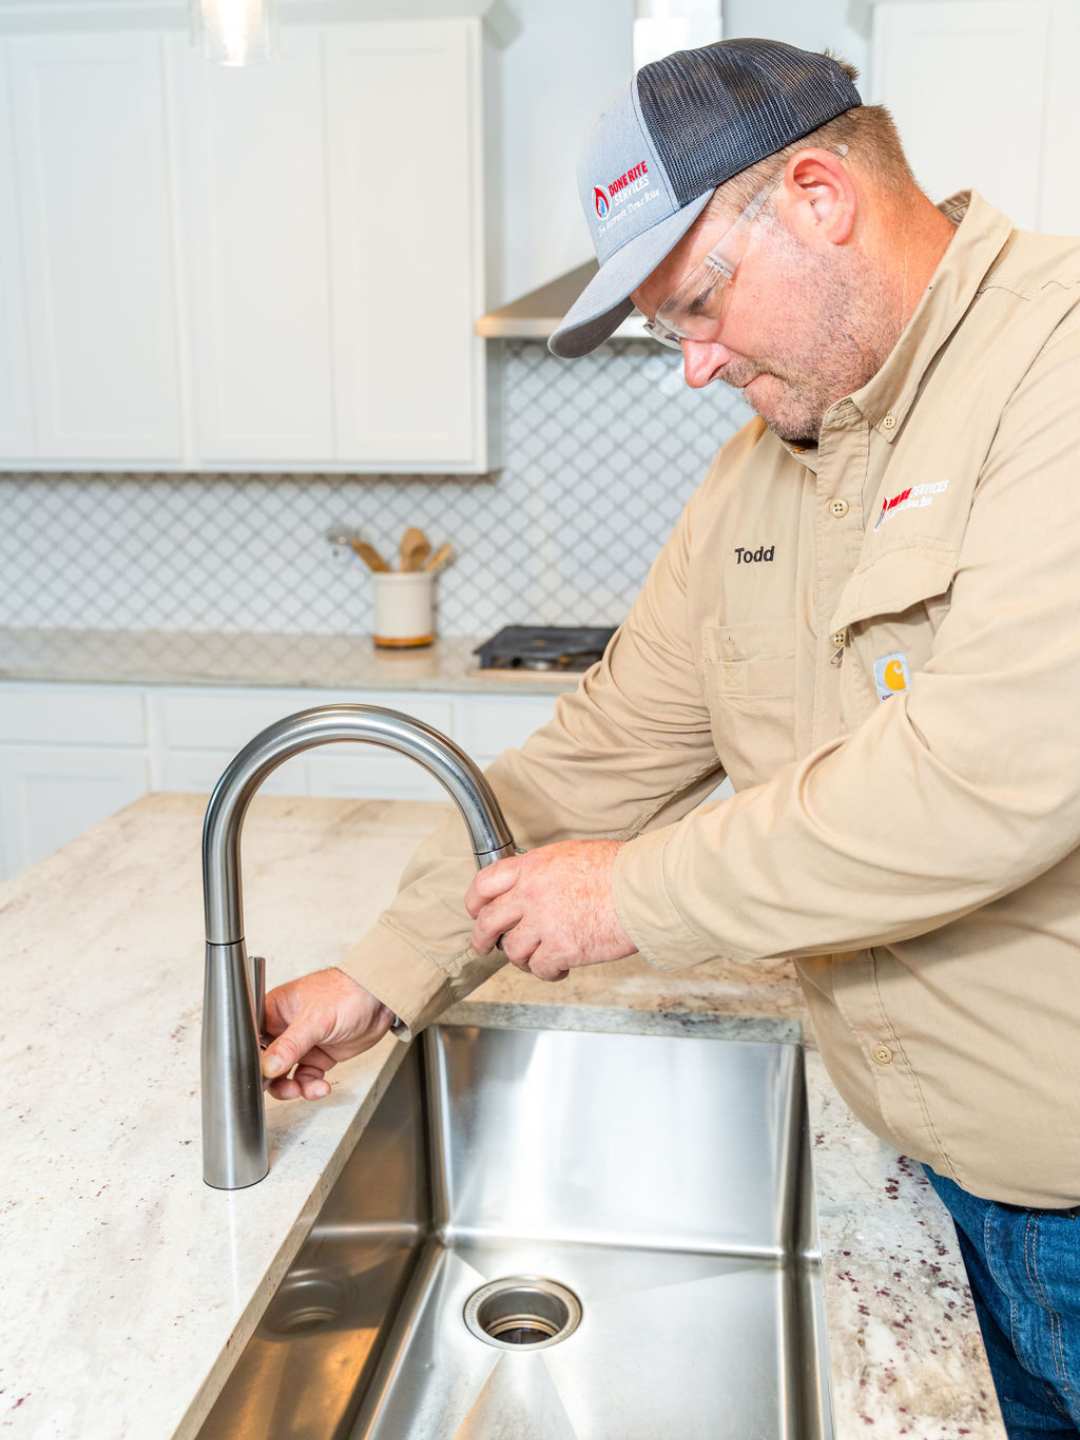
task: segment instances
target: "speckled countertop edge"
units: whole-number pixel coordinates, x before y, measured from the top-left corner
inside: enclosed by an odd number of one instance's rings
[[[376,650],[370,635],[27,629],[0,628],[0,681],[60,683],[361,690],[440,691],[521,696],[559,694],[575,687],[580,676],[551,673],[479,671],[473,650],[485,637],[448,637],[416,650]]]

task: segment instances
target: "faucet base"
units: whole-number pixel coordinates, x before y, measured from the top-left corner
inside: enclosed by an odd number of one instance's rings
[[[256,1008],[245,944],[242,940],[228,944],[206,944],[202,1048],[203,1179],[210,1187],[227,1190],[246,1188],[264,1179],[269,1167]]]

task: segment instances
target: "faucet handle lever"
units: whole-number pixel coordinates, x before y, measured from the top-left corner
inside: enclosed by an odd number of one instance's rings
[[[250,956],[252,993],[255,1027],[258,1034],[261,1038],[264,1028],[266,960],[263,956]]]

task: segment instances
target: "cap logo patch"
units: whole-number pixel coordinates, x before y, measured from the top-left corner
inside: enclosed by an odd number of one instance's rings
[[[646,160],[644,158],[607,183],[606,187],[594,184],[594,206],[598,220],[597,234],[602,235],[611,227],[621,222],[629,215],[639,210],[642,206],[660,198],[660,190],[654,185]]]

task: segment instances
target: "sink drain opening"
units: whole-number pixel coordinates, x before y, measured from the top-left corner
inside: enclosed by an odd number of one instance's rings
[[[268,1310],[264,1323],[275,1334],[288,1336],[333,1325],[341,1321],[346,1313],[348,1300],[346,1287],[340,1279],[311,1272],[302,1272],[286,1278]]]
[[[582,1313],[580,1302],[570,1290],[554,1281],[542,1277],[524,1276],[496,1280],[482,1287],[469,1298],[464,1313],[465,1324],[477,1338],[491,1345],[508,1350],[530,1350],[548,1347],[566,1339],[579,1325]]]

